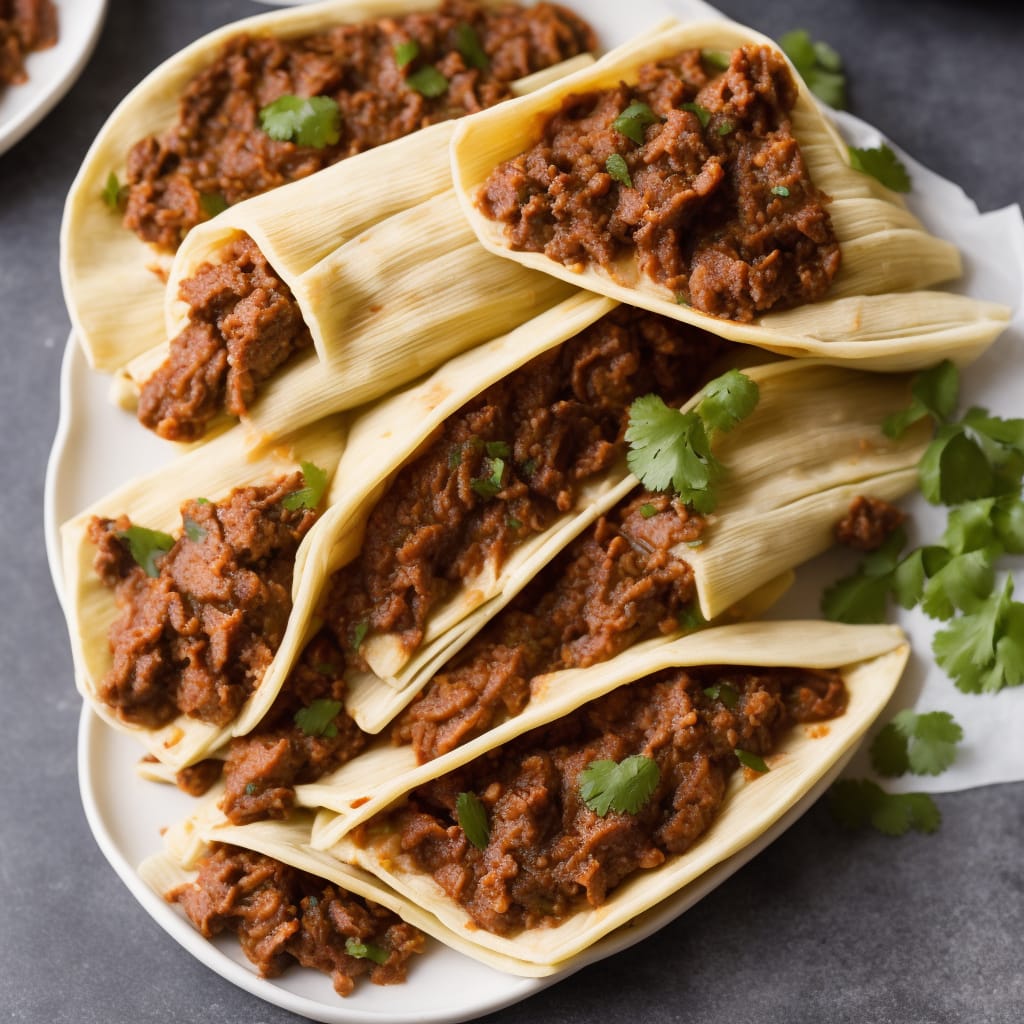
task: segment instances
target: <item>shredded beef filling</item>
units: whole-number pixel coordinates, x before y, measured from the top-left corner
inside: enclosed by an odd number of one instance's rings
[[[845,517],[835,527],[835,537],[839,543],[857,550],[868,552],[877,550],[896,529],[903,523],[906,517],[902,510],[881,499],[859,496],[853,500]]]
[[[669,856],[685,852],[711,825],[723,801],[729,776],[738,768],[736,748],[764,757],[770,755],[790,723],[832,718],[846,707],[846,688],[838,673],[800,670],[715,667],[665,672],[621,688],[421,788],[389,820],[397,831],[402,862],[412,869],[429,872],[448,895],[462,905],[478,926],[501,935],[525,928],[556,925],[583,906],[599,907],[616,887],[634,872],[657,867]],[[601,818],[580,798],[579,775],[595,760],[619,761],[634,754],[656,762],[660,778],[650,799],[634,814],[611,811]],[[477,793],[486,808],[489,827],[486,849],[475,848],[457,823],[456,798],[461,792]],[[362,832],[379,824],[374,818]]]
[[[228,723],[260,682],[283,637],[291,608],[291,586],[296,549],[317,515],[308,509],[287,510],[283,499],[304,486],[302,474],[294,474],[268,486],[237,489],[220,504],[189,500],[181,508],[185,530],[170,550],[155,561],[157,576],[151,577],[133,558],[126,532],[132,525],[125,515],[116,520],[93,518],[88,534],[98,549],[93,566],[105,585],[115,589],[120,614],[108,635],[114,663],[102,682],[99,697],[126,721],[156,729],[182,713],[219,726]]]
[[[177,121],[160,136],[149,136],[136,143],[128,153],[125,225],[143,239],[171,252],[176,249],[187,231],[225,203],[231,205],[327,167],[344,158],[398,138],[430,124],[475,112],[509,97],[512,81],[596,47],[592,31],[580,18],[555,4],[541,3],[525,9],[509,3],[491,9],[471,0],[444,0],[440,9],[333,27],[327,31],[295,39],[241,35],[228,40],[215,60],[189,83],[181,99]],[[283,95],[330,96],[340,105],[341,136],[337,143],[320,148],[273,140],[261,127],[259,111]],[[448,80],[442,95],[429,98],[405,83],[407,78],[431,64]],[[482,69],[459,50],[466,31],[462,26],[471,26],[487,59]],[[412,40],[419,44],[418,56],[404,68],[398,68],[395,48]]]
[[[494,170],[481,192],[478,203],[485,216],[506,224],[506,237],[515,249],[540,252],[571,267],[595,263],[614,273],[616,260],[632,253],[641,271],[702,312],[747,322],[762,313],[815,301],[825,294],[840,265],[840,249],[825,205],[829,199],[812,184],[788,117],[798,91],[783,57],[769,47],[752,45],[734,51],[726,72],[708,68],[697,49],[640,68],[637,85],[569,97],[533,148]],[[639,126],[645,140],[639,146],[613,124],[632,103],[646,103],[656,116],[653,124]],[[614,154],[626,163],[630,185],[612,177],[606,163]]]
[[[334,575],[321,613],[343,650],[359,646],[355,641],[375,632],[394,634],[408,651],[419,646],[430,610],[487,568],[497,571],[515,547],[575,506],[582,486],[607,471],[623,456],[629,406],[636,397],[654,391],[671,403],[680,403],[705,383],[714,360],[724,351],[725,343],[701,331],[640,311],[622,306],[557,349],[540,356],[466,405],[448,420],[425,452],[403,469],[370,515],[359,558]],[[350,660],[362,665],[357,653]]]
[[[594,525],[517,596],[514,602],[448,666],[432,679],[392,730],[396,742],[413,744],[419,762],[426,762],[447,752],[522,712],[530,701],[532,679],[544,673],[601,663],[643,639],[680,630],[680,615],[694,598],[694,576],[688,564],[671,554],[673,548],[699,539],[704,521],[664,495],[643,492]]]
[[[58,28],[57,10],[51,0],[0,0],[0,91],[8,84],[23,84],[28,78],[23,60],[27,54],[53,46],[57,42]]]
[[[291,289],[280,279],[251,238],[244,234],[226,247],[219,263],[204,263],[193,276],[181,282],[179,295],[189,306],[189,324],[171,341],[169,357],[142,386],[137,414],[140,423],[168,440],[191,441],[202,436],[212,418],[223,411],[235,416],[243,416],[262,384],[296,352],[311,344],[312,339]]]
[[[356,979],[368,974],[374,984],[384,985],[405,982],[410,957],[423,951],[425,937],[418,929],[401,921],[394,913],[337,887],[324,880],[257,853],[224,844],[213,844],[210,852],[200,861],[198,878],[165,894],[168,901],[179,904],[204,937],[211,938],[225,932],[235,932],[247,957],[265,977],[277,977],[292,961],[330,975],[337,994],[347,996],[354,990]],[[367,952],[384,961],[378,964]]]

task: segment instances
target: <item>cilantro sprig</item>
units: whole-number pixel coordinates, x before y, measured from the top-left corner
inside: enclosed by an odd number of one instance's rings
[[[829,44],[821,41],[814,41],[806,30],[798,29],[784,34],[780,40],[781,47],[813,94],[834,109],[844,109],[846,105],[845,82],[841,57]]]
[[[479,797],[474,792],[461,792],[456,799],[456,811],[457,819],[467,838],[476,848],[482,850],[487,847],[489,840],[489,827],[486,809]]]
[[[712,512],[717,505],[713,487],[724,473],[724,468],[712,453],[710,439],[715,431],[728,432],[753,411],[759,399],[759,388],[753,380],[736,370],[731,370],[709,383],[697,408],[685,413],[668,407],[657,395],[643,396],[632,403],[625,438],[630,447],[627,458],[629,468],[649,490],[674,490],[682,500],[700,513]]]
[[[284,95],[261,109],[259,114],[261,127],[265,133],[275,140],[292,142],[298,145],[320,148],[335,144],[340,140],[341,118],[339,104],[332,98],[327,96],[301,97],[293,95]]]
[[[600,817],[606,817],[610,810],[619,813],[636,814],[650,801],[660,781],[660,772],[657,764],[653,759],[640,755],[632,755],[619,762],[607,759],[592,762],[580,773],[579,782],[580,796],[588,808]]]
[[[449,84],[448,80],[434,65],[426,65],[406,77],[405,82],[406,86],[427,98],[436,98],[442,95],[448,90]]]
[[[282,501],[282,506],[289,511],[296,511],[303,508],[311,510],[315,510],[319,505],[327,485],[328,475],[327,471],[310,462],[303,461],[300,465],[303,476],[305,486],[298,490],[286,495]]]
[[[101,194],[101,198],[110,210],[115,213],[123,212],[129,193],[129,186],[121,184],[116,173],[111,171],[108,176]]]
[[[152,578],[159,576],[159,569],[156,563],[175,545],[175,540],[170,534],[136,525],[132,525],[125,530],[117,531],[116,536],[128,542],[130,553],[134,561],[145,571],[146,575]]]
[[[873,177],[890,190],[903,193],[909,192],[913,186],[906,168],[891,148],[886,143],[874,148],[860,148],[849,146],[848,149],[851,165],[855,170]]]
[[[617,153],[613,153],[607,159],[605,165],[606,170],[612,179],[629,188],[633,187],[632,181],[627,164],[623,156]]]
[[[341,701],[326,699],[319,699],[314,701],[307,707],[299,709],[294,716],[295,723],[305,735],[329,738],[337,737],[337,727],[333,721],[341,711],[343,706]]]
[[[662,118],[657,115],[648,104],[639,101],[629,104],[613,121],[612,126],[615,131],[629,139],[637,145],[643,145],[645,141],[645,130],[647,126],[660,122]]]
[[[896,714],[890,722],[876,735],[871,744],[870,755],[873,768],[880,776],[895,777],[910,772],[917,775],[938,775],[952,765],[956,756],[956,747],[963,737],[963,730],[948,712],[937,711],[918,714],[908,709]]]
[[[455,42],[456,48],[468,66],[480,70],[489,69],[490,61],[473,26],[466,22],[462,22],[457,25],[455,32]]]
[[[869,825],[889,836],[900,836],[913,829],[923,833],[933,833],[940,827],[941,815],[933,800],[925,793],[896,794],[887,793],[875,783],[869,780],[844,779],[834,783],[829,792],[829,802],[832,813],[842,826],[852,830],[860,829]]]
[[[345,950],[351,956],[358,959],[368,959],[379,965],[386,963],[390,954],[386,949],[369,942],[364,942],[352,937],[347,937],[345,943]]]

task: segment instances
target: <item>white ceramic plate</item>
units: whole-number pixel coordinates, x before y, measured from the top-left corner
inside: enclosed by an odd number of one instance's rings
[[[139,862],[161,848],[159,829],[187,815],[195,804],[176,789],[143,782],[133,772],[141,751],[128,737],[108,729],[86,709],[82,716],[79,735],[79,769],[82,800],[96,840],[112,866],[141,904],[173,938],[224,978],[268,1001],[313,1019],[337,1024],[458,1022],[480,1016],[531,995],[581,967],[635,943],[678,916],[731,875],[795,821],[829,785],[838,768],[754,844],[723,863],[675,897],[608,938],[561,973],[542,980],[526,980],[502,974],[435,944],[413,965],[407,985],[384,988],[363,984],[346,1000],[339,1000],[326,976],[295,968],[273,982],[259,978],[231,938],[214,944],[202,939],[179,913],[150,891],[135,872]],[[47,471],[45,519],[49,561],[58,593],[62,590],[58,525],[130,477],[151,470],[171,459],[169,447],[139,428],[132,417],[107,402],[108,379],[90,372],[73,336],[64,355],[61,391],[61,418]],[[977,297],[1018,304],[1024,278],[1024,231],[1018,210],[980,216],[964,193],[907,158],[915,187],[910,204],[932,231],[956,240],[964,250],[967,273],[957,288]],[[1023,695],[1004,692],[998,701],[967,698],[967,708],[954,710],[959,721],[983,713],[987,719],[969,733],[998,739],[987,747],[1012,752],[1015,761],[998,765],[995,777],[980,777],[975,762],[960,776],[948,772],[939,784],[947,789],[1024,777],[1024,750],[1010,731],[1019,717]],[[972,368],[967,383],[970,399],[1006,415],[1018,409],[1019,374],[1006,374],[1005,365],[1024,365],[1024,334],[1019,317],[999,348]],[[593,0],[584,7],[608,46],[670,13],[692,14],[702,8],[689,0],[634,0],[629,4]],[[826,559],[810,566],[776,614],[815,617],[823,583],[850,569],[848,563]],[[953,687],[920,653],[901,688],[900,705],[950,706]],[[923,617],[902,616],[917,652],[927,652],[932,626]],[[854,118],[842,117],[841,128],[856,145],[877,145],[877,133]],[[935,513],[919,502],[912,510],[930,536],[937,536]],[[943,695],[928,703],[935,688]]]
[[[58,40],[54,47],[27,55],[26,59],[27,83],[0,88],[0,155],[16,143],[48,113],[65,94],[84,68],[96,43],[106,10],[106,0],[55,0],[58,11]]]

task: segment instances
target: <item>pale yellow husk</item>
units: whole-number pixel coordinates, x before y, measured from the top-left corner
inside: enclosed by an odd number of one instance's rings
[[[174,55],[147,76],[119,105],[96,137],[68,194],[61,231],[61,271],[65,298],[74,329],[93,368],[114,371],[136,356],[166,342],[164,277],[172,270],[172,257],[151,247],[121,225],[121,217],[109,209],[101,197],[111,171],[124,183],[127,153],[138,140],[164,131],[176,119],[179,101],[190,79],[207,67],[227,40],[242,32],[291,38],[346,24],[428,9],[430,0],[335,0],[258,15],[220,27]],[[404,140],[349,159],[290,186],[293,206],[266,201],[272,193],[252,199],[253,213],[237,215],[243,203],[201,226],[204,232],[188,245],[221,240],[239,230],[254,228],[275,268],[285,275],[302,273],[345,240],[380,219],[451,187],[447,158],[448,125],[426,128],[423,141]],[[591,61],[586,55],[520,80],[512,92],[532,90]]]
[[[830,210],[842,251],[842,266],[826,298],[801,309],[763,315],[750,324],[712,317],[677,303],[671,292],[640,273],[631,257],[624,258],[611,275],[597,266],[569,267],[538,253],[512,251],[505,240],[504,225],[487,219],[474,204],[481,185],[499,164],[516,156],[536,142],[545,116],[557,111],[568,95],[614,87],[621,81],[636,82],[638,66],[693,47],[726,51],[751,42],[770,44],[767,38],[731,22],[683,24],[669,22],[610,52],[597,63],[546,88],[455,128],[452,153],[455,187],[480,241],[491,251],[580,286],[705,328],[722,336],[784,354],[858,361],[862,366],[885,370],[919,369],[947,356],[964,363],[980,354],[1006,326],[1011,312],[1005,306],[924,290],[961,275],[960,257],[954,245],[929,234],[904,206],[901,199],[871,177],[851,169],[846,146],[801,81],[791,123],[813,182],[833,198]]]
[[[239,827],[231,826],[211,830],[207,824],[195,820],[190,826],[196,837],[196,844],[188,849],[188,860],[182,861],[179,850],[172,848],[148,858],[139,865],[138,874],[147,885],[161,896],[196,879],[195,861],[207,850],[206,840],[228,843],[259,853],[326,880],[349,892],[387,908],[440,943],[505,972],[528,977],[540,977],[554,973],[555,967],[528,963],[501,953],[491,952],[482,955],[465,933],[447,927],[431,914],[384,884],[371,873],[341,862],[336,858],[315,849],[309,843],[312,815],[297,812],[286,822],[263,822]],[[418,969],[414,961],[411,969]]]
[[[703,545],[674,552],[693,566],[701,613],[708,622],[729,613],[736,603],[784,573],[826,550],[833,542],[832,529],[857,495],[866,494],[892,501],[911,491],[917,480],[916,466],[928,441],[929,427],[922,422],[895,442],[880,430],[885,417],[909,404],[908,377],[867,373],[805,360],[789,360],[751,368],[744,371],[759,383],[761,399],[753,414],[713,444],[717,455],[728,469],[716,512],[708,517]],[[465,646],[558,553],[593,522],[621,502],[639,485],[623,464],[588,491],[580,512],[524,545],[498,574],[472,581],[429,620],[425,643],[415,652],[405,652],[397,636],[369,636],[361,651],[376,671],[349,674],[348,710],[364,731],[377,733],[392,721],[442,665]],[[363,438],[356,439],[357,425],[345,459],[360,459]],[[349,557],[353,557],[359,541],[352,538]],[[697,395],[684,409],[700,401]]]
[[[370,826],[360,843],[353,832],[329,848],[329,854],[370,871],[410,901],[431,912],[451,930],[465,935],[477,949],[544,966],[560,965],[644,911],[660,903],[756,839],[796,803],[856,745],[891,697],[910,652],[901,630],[891,626],[848,626],[817,621],[741,624],[703,631],[669,644],[648,645],[595,668],[574,672],[558,685],[565,711],[616,687],[669,667],[719,664],[841,669],[850,693],[849,707],[843,714],[823,727],[795,727],[782,739],[778,752],[767,759],[771,771],[751,780],[739,771],[732,776],[722,811],[709,830],[686,854],[671,857],[658,868],[633,874],[598,909],[584,908],[556,927],[528,929],[506,938],[475,927],[466,913],[444,893],[432,877],[416,869],[401,852],[398,838],[386,818]],[[316,834],[318,845],[328,837],[327,827],[321,825]],[[577,689],[585,696],[572,695],[574,676],[578,677]]]
[[[297,470],[301,461],[309,461],[333,474],[345,444],[344,423],[336,417],[283,438],[278,444],[258,452],[251,451],[243,431],[235,428],[151,474],[129,482],[61,526],[65,606],[71,641],[77,687],[99,716],[111,726],[137,737],[158,760],[175,770],[198,760],[233,736],[248,732],[267,711],[304,637],[307,621],[293,610],[284,640],[265,676],[236,719],[225,727],[217,727],[182,715],[165,727],[152,729],[123,722],[99,697],[101,682],[113,663],[107,633],[119,614],[113,590],[105,587],[92,568],[96,550],[88,538],[88,525],[93,516],[114,518],[124,513],[136,524],[175,535],[181,528],[179,505],[188,498],[205,497],[212,502],[224,499],[234,488],[263,484]],[[310,536],[306,535],[296,555],[295,580],[301,579]],[[335,477],[325,499],[328,506],[337,496],[339,482]]]

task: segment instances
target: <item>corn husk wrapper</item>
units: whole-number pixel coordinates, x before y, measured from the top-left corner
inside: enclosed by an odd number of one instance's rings
[[[137,737],[154,757],[174,771],[201,759],[233,736],[248,732],[269,708],[308,625],[292,611],[285,637],[270,667],[236,719],[222,728],[182,715],[162,728],[152,729],[122,721],[99,697],[101,682],[113,663],[107,633],[119,614],[113,589],[106,588],[92,569],[96,550],[88,538],[88,525],[93,516],[115,518],[123,512],[136,524],[176,535],[181,529],[179,506],[184,501],[201,495],[216,503],[238,487],[263,484],[298,470],[300,461],[313,462],[333,476],[324,501],[329,508],[341,484],[333,474],[346,440],[343,422],[337,417],[282,439],[280,443],[257,452],[249,451],[244,432],[236,428],[153,473],[129,482],[61,526],[65,604],[78,689],[100,717],[112,727]],[[293,589],[302,575],[312,529],[302,541],[296,556]],[[158,768],[149,769],[156,778],[164,775]]]
[[[778,751],[767,759],[770,771],[750,781],[737,771],[731,779],[723,808],[708,832],[685,854],[674,856],[655,869],[634,873],[597,909],[585,907],[558,926],[530,929],[505,938],[476,927],[462,908],[448,898],[431,876],[416,869],[401,852],[399,838],[387,818],[368,826],[365,836],[347,835],[328,849],[337,858],[369,870],[406,898],[434,914],[447,927],[462,934],[487,955],[498,953],[537,965],[560,966],[610,932],[682,889],[708,870],[751,843],[815,786],[858,742],[890,699],[910,652],[902,631],[892,626],[849,626],[818,621],[738,624],[696,633],[672,643],[637,648],[603,665],[573,672],[577,679],[558,682],[563,713],[618,686],[670,667],[717,664],[841,669],[851,695],[846,713],[820,726],[795,727],[781,740]],[[328,839],[328,829],[320,827],[315,834],[317,846]]]
[[[681,23],[671,21],[610,52],[591,67],[455,128],[452,154],[455,187],[480,241],[491,251],[598,293],[700,326],[722,336],[786,355],[857,361],[861,366],[884,370],[918,369],[947,357],[964,364],[979,355],[1007,325],[1010,311],[1004,306],[926,289],[961,275],[960,257],[954,245],[928,234],[895,193],[849,166],[848,149],[796,74],[800,95],[790,117],[813,183],[833,198],[829,210],[842,251],[842,264],[826,299],[791,310],[768,313],[747,324],[711,316],[679,303],[668,289],[641,274],[628,253],[609,273],[595,265],[568,267],[540,253],[513,251],[505,240],[504,224],[487,219],[474,203],[479,190],[493,169],[535,144],[545,117],[559,110],[565,97],[636,81],[639,66],[692,47],[728,51],[750,42],[770,44],[771,40],[733,22]]]
[[[208,848],[206,840],[225,842],[268,856],[326,880],[347,891],[385,907],[439,942],[501,971],[529,977],[540,977],[552,974],[556,968],[525,962],[497,952],[481,955],[469,938],[460,931],[450,929],[430,913],[388,887],[372,874],[313,848],[309,842],[312,820],[312,814],[297,812],[286,822],[262,822],[245,826],[230,826],[211,829],[208,822],[196,818],[189,827],[196,840],[186,851],[187,859],[182,860],[182,851],[173,847],[146,859],[137,870],[142,880],[161,896],[178,887],[193,882],[198,873],[194,864]]]
[[[121,225],[121,216],[108,208],[101,197],[111,171],[124,181],[127,152],[140,139],[164,131],[176,119],[180,97],[191,79],[208,66],[227,40],[241,33],[294,37],[322,31],[330,27],[422,10],[430,6],[429,0],[335,0],[258,15],[216,29],[174,55],[153,71],[119,105],[96,137],[68,194],[61,231],[61,270],[65,297],[74,329],[93,368],[114,371],[137,355],[165,343],[165,282],[173,257],[148,245]],[[263,241],[275,255],[271,262],[282,273],[302,273],[334,248],[375,221],[450,187],[446,147],[450,127],[440,125],[425,129],[423,142],[391,144],[351,158],[288,186],[300,206],[287,209],[263,196],[255,197],[254,223],[266,225]],[[584,56],[520,80],[512,91],[530,90],[590,60]],[[208,238],[225,237],[240,205],[200,227],[211,226]]]
[[[718,510],[707,518],[702,545],[674,552],[693,567],[700,610],[706,622],[731,613],[742,599],[832,545],[834,526],[859,494],[894,500],[911,491],[917,482],[916,466],[929,439],[929,427],[922,422],[896,442],[882,434],[881,424],[888,414],[908,406],[909,382],[906,376],[874,374],[793,359],[747,369],[762,391],[757,409],[731,432],[715,439],[714,450],[729,472],[718,488]],[[405,651],[398,637],[371,633],[360,649],[372,672],[349,672],[348,710],[363,730],[376,734],[394,719],[444,663],[465,646],[568,543],[629,495],[639,484],[623,463],[585,496],[576,514],[523,545],[500,572],[470,581],[429,619],[424,644],[414,652]],[[346,459],[359,460],[372,415],[354,428]],[[389,425],[386,417],[380,420],[381,437]],[[347,541],[353,558],[358,540]],[[697,395],[684,408],[696,406]]]

